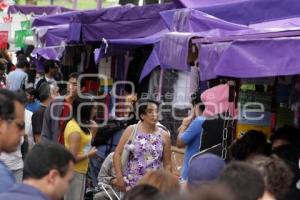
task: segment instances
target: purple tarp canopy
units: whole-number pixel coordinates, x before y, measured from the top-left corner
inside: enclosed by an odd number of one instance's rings
[[[209,31],[214,29],[218,29],[228,31],[232,31],[249,29],[249,27],[242,25],[231,23],[215,17],[211,15],[204,13],[200,11],[189,9],[181,9],[183,10],[179,10],[174,14],[172,26],[171,27],[171,31],[178,32],[202,32]]]
[[[66,42],[66,39],[68,35],[69,25],[65,25],[67,26],[64,26],[48,29],[44,37],[43,36],[44,44],[47,46],[54,46],[59,45],[63,42]]]
[[[83,11],[69,11],[71,12],[67,12],[55,15],[45,16],[41,16],[34,18],[33,22],[32,23],[32,27],[49,26],[51,26],[63,24],[69,24],[71,20],[77,13],[81,12]]]
[[[202,7],[209,6],[215,5],[214,6],[218,5],[229,4],[236,2],[247,1],[245,0],[201,0],[197,1],[193,0],[179,0],[180,3],[184,6],[188,8],[198,8]]]
[[[214,16],[226,21],[234,23],[246,25],[268,21],[279,20],[279,19],[288,18],[299,16],[300,10],[300,1],[296,0],[231,0],[224,0],[224,3],[219,3],[223,0],[205,0],[201,1],[187,0],[181,0],[185,6],[190,8],[194,8],[198,10]],[[161,14],[167,25],[170,27],[176,10],[171,10],[162,12]]]
[[[195,10],[187,9],[176,11],[173,21],[172,30],[177,32],[170,33],[163,37],[161,42],[160,49],[166,49],[159,54],[161,66],[166,67],[172,67],[176,69],[181,69],[185,70],[189,69],[187,61],[188,50],[189,42],[192,37],[222,36],[224,34],[228,32],[230,33],[234,31],[244,30],[248,30],[250,27],[235,24],[224,21],[202,12]],[[179,33],[184,32],[186,33]]]
[[[34,13],[32,14],[39,15],[45,14],[50,15],[70,11],[73,9],[64,8],[66,7],[54,6],[31,6],[27,5],[25,6],[15,5],[11,5],[13,6],[9,6],[8,11],[9,14],[12,14],[20,12],[21,13],[26,15],[29,14]]]
[[[35,48],[31,54],[32,57],[37,58],[40,56],[44,58],[45,59],[51,59],[59,61],[62,56],[63,56],[63,51],[64,53],[65,47],[63,46],[59,47],[53,47],[39,48]]]
[[[201,45],[201,53],[199,58],[201,73],[200,71],[201,80],[206,80],[220,76],[244,78],[250,78],[289,75],[300,74],[300,58],[298,54],[300,50],[300,38],[283,38],[281,39],[265,39],[245,41],[235,41],[231,43],[223,43],[207,45]]]
[[[300,69],[295,69],[293,65],[297,67],[298,58],[294,59],[295,54],[289,53],[292,49],[297,49],[299,44],[298,39],[293,45],[292,41],[281,39],[284,37],[296,37],[300,35],[299,25],[300,23],[300,18],[294,17],[287,19],[282,19],[255,24],[253,24],[248,27],[227,22],[195,10],[178,10],[173,17],[173,21],[172,30],[192,32],[189,35],[185,34],[171,33],[167,34],[162,40],[160,48],[165,50],[160,52],[159,57],[162,66],[173,66],[174,69],[179,69],[184,70],[188,69],[188,65],[186,61],[188,53],[188,46],[191,37],[200,37],[192,40],[197,42],[198,47],[200,50],[199,56],[200,70],[200,76],[201,80],[207,80],[219,76],[250,77],[258,77],[295,74],[299,73]],[[273,62],[269,61],[272,57],[267,56],[263,61],[265,51],[269,53],[268,48],[273,48],[270,52],[273,57]],[[268,63],[272,63],[274,67],[268,67]],[[173,51],[173,49],[181,49],[181,51]],[[278,55],[280,48],[282,56]],[[242,40],[246,43],[236,42]],[[255,67],[256,61],[259,66]],[[256,57],[261,62],[257,62]],[[177,60],[181,58],[182,62]],[[230,65],[233,61],[233,66]]]
[[[105,9],[101,9],[97,11],[89,11],[78,13],[71,22],[68,40],[78,42],[92,42],[99,41],[103,38],[110,39],[120,39],[118,38],[126,39],[141,38],[149,36],[157,33],[167,28],[166,27],[159,13],[162,11],[168,10],[176,8],[174,4],[168,3],[170,4],[156,4],[143,6],[131,7],[125,6],[121,7],[117,7]]]
[[[131,45],[138,46],[142,45],[153,44],[159,42],[162,37],[166,34],[170,32],[169,31],[168,29],[164,29],[152,35],[150,35],[146,37],[141,38],[125,39],[108,39],[108,43],[114,45],[123,45],[127,46]]]

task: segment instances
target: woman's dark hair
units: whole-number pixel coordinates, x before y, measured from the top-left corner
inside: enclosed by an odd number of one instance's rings
[[[254,130],[249,130],[240,138],[235,141],[230,147],[230,154],[232,159],[238,160],[242,161],[247,159],[248,157],[256,154],[265,155],[267,155],[266,156],[270,154],[271,148],[270,144],[268,144],[265,134],[263,132]]]
[[[40,179],[47,175],[51,169],[57,169],[61,177],[63,177],[67,174],[70,161],[74,163],[76,162],[72,154],[61,145],[47,142],[49,143],[37,144],[31,149],[26,156],[24,163],[24,179],[31,178]]]
[[[90,123],[92,110],[94,107],[94,101],[92,95],[88,94],[81,94],[80,96],[76,96],[73,102],[72,107],[73,113],[73,117],[83,131],[88,134],[89,132],[88,128],[87,127]]]
[[[141,121],[143,121],[142,117],[141,116],[141,115],[145,115],[146,113],[146,112],[148,105],[152,103],[153,104],[157,105],[157,107],[159,107],[159,103],[157,101],[150,99],[140,99],[138,102],[138,116]]]
[[[33,83],[34,85],[35,81],[36,75],[36,70],[35,69],[31,69],[27,72],[28,78],[28,83]]]
[[[134,187],[128,191],[126,193],[122,200],[145,200],[160,199],[161,195],[159,190],[156,188],[152,186],[144,184],[142,184]]]

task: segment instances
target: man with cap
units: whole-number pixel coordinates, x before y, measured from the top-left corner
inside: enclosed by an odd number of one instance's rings
[[[195,156],[191,158],[188,173],[188,177],[187,182],[189,190],[190,189],[195,186],[203,182],[206,182],[216,180],[225,166],[225,161],[220,157],[214,154],[210,153],[207,153],[203,154],[195,155]]]

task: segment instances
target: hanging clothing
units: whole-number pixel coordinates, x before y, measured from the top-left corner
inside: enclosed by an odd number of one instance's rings
[[[188,105],[190,102],[190,96],[192,95],[191,90],[191,72],[179,71],[178,74],[178,78],[173,87],[174,88],[174,92],[173,105],[176,105],[176,109],[177,108],[185,109]]]
[[[201,99],[204,105],[205,105],[205,109],[203,113],[204,116],[208,116],[209,117],[229,111],[230,116],[235,117],[236,117],[238,112],[235,108],[234,102],[229,102],[229,85],[227,84],[222,84],[217,86],[216,86],[209,89],[205,91],[201,94]]]

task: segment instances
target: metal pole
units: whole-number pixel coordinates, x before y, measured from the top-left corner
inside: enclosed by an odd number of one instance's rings
[[[160,101],[161,99],[161,95],[162,91],[163,81],[164,69],[161,68],[160,71],[159,84],[159,88],[158,95],[156,101]]]
[[[97,9],[101,9],[102,7],[102,2],[103,4],[102,0],[97,0]]]
[[[73,0],[73,9],[76,10],[77,8],[77,0]]]

